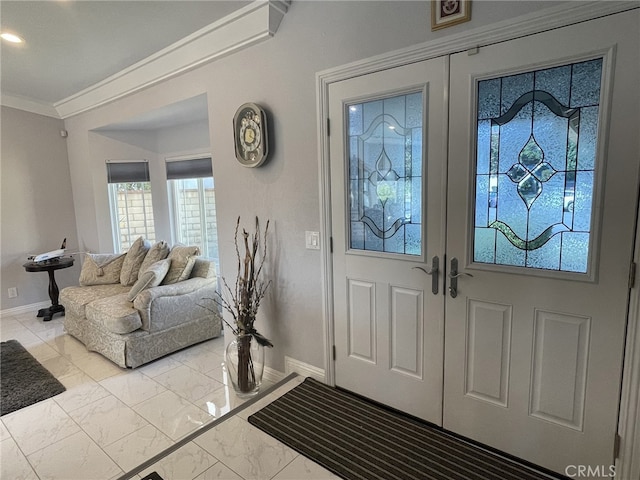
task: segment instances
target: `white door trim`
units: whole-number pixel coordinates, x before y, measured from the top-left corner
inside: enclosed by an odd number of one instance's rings
[[[316,73],[316,103],[318,132],[320,224],[323,248],[321,254],[323,328],[325,339],[325,382],[329,385],[335,385],[335,373],[333,357],[334,324],[333,305],[333,275],[331,251],[331,238],[332,234],[329,147],[328,100],[329,84],[386,69],[530,35],[633,9],[640,8],[635,1],[620,2],[571,2],[493,24],[347,64]],[[632,293],[632,300],[629,315],[629,332],[624,372],[623,399],[620,416],[620,433],[633,436],[636,422],[640,416],[640,395],[632,387],[640,384],[640,294],[637,286]],[[633,438],[623,442],[618,472],[629,471],[633,468]]]

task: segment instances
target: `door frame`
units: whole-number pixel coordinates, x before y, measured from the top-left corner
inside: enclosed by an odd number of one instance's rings
[[[318,135],[320,224],[321,238],[321,262],[322,310],[324,341],[324,378],[327,385],[335,386],[335,366],[333,356],[334,334],[332,244],[332,231],[329,142],[329,86],[333,83],[391,68],[450,54],[466,51],[471,55],[479,48],[496,43],[515,39],[626,11],[640,8],[636,2],[599,2],[594,5],[572,2],[511,19],[423,43],[322,71],[316,74],[316,103]],[[636,285],[632,290],[628,319],[628,332],[623,373],[623,393],[620,412],[619,432],[628,437],[622,439],[621,452],[617,470],[621,472],[640,467],[632,463],[640,464],[640,458],[633,459],[634,438],[640,437],[640,432],[635,431],[636,420],[640,419],[640,397],[631,387],[640,383],[640,291],[637,280]],[[637,244],[633,261],[640,262],[640,249]],[[636,244],[640,243],[640,224],[637,223],[638,238]]]

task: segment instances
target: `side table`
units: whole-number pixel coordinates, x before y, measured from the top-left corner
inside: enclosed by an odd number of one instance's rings
[[[58,304],[59,296],[59,290],[55,280],[54,271],[70,267],[74,264],[74,258],[70,257],[61,257],[41,262],[35,262],[31,261],[22,265],[27,272],[47,272],[49,276],[49,286],[48,291],[52,304],[50,307],[44,308],[38,311],[37,317],[43,317],[43,321],[50,321],[55,314],[60,313],[64,313],[64,306]]]

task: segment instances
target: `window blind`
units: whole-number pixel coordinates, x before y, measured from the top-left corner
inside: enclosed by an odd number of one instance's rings
[[[207,157],[205,158],[201,158],[177,161],[166,161],[166,168],[167,180],[190,179],[195,178],[212,177],[213,175],[211,157]]]
[[[107,167],[108,183],[148,182],[150,181],[149,169],[148,162],[144,161],[137,162],[106,162]]]

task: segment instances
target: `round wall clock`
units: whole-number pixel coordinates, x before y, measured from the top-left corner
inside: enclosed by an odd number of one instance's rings
[[[243,165],[249,167],[256,167],[261,165],[266,159],[268,153],[267,124],[266,115],[263,109],[258,105],[254,103],[246,103],[239,107],[234,117],[233,122],[236,159]]]

